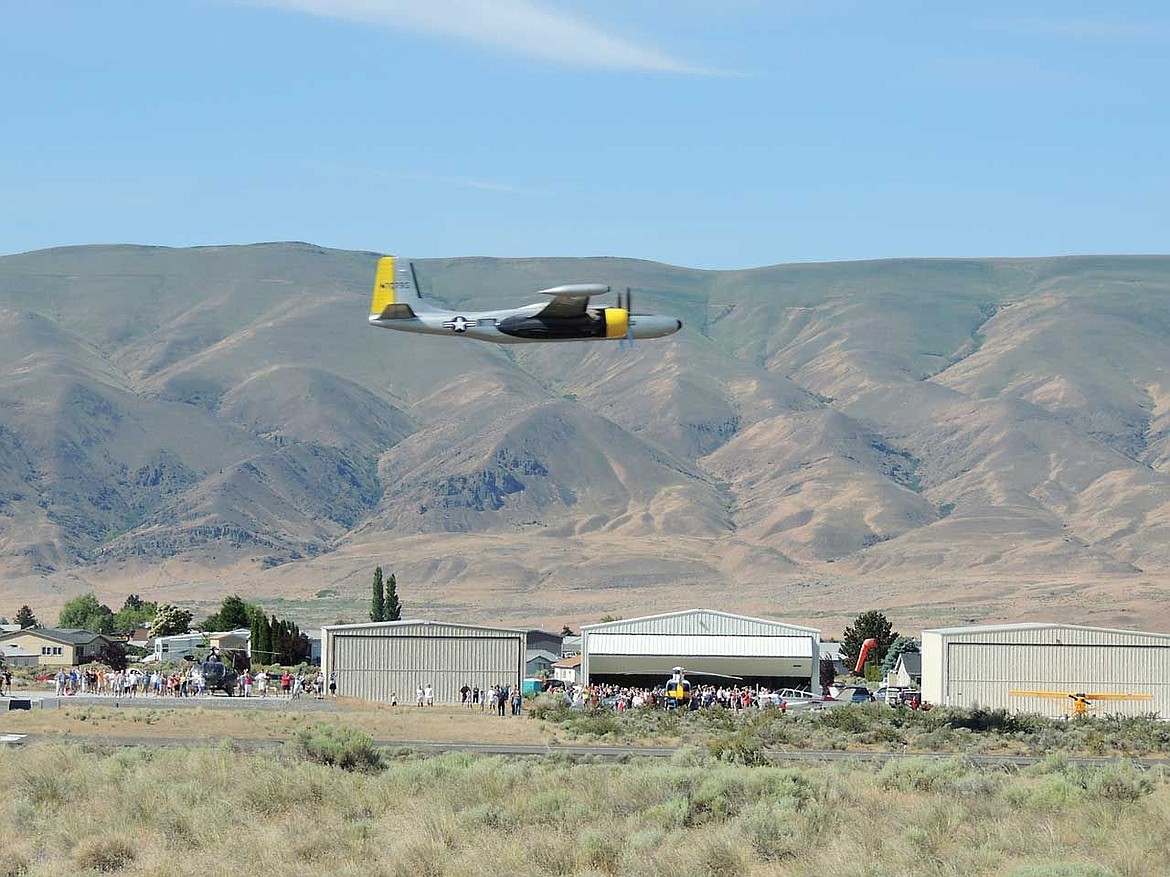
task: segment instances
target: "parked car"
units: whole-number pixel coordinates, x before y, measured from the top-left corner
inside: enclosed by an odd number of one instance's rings
[[[865,703],[874,701],[874,696],[867,688],[860,686],[849,686],[840,690],[835,699],[839,702],[848,703]]]

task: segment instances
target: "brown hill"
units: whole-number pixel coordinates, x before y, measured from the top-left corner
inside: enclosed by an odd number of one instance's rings
[[[1165,593],[1170,554],[1170,257],[1107,257],[1019,260],[902,260],[705,272],[621,259],[431,260],[418,263],[422,285],[439,301],[470,308],[522,304],[553,282],[594,281],[637,288],[639,309],[677,314],[685,332],[626,352],[605,344],[496,346],[375,331],[364,323],[375,254],[329,251],[302,243],[192,249],[79,247],[0,257],[0,587],[7,603],[50,606],[91,586],[112,602],[127,590],[199,603],[231,590],[279,604],[308,622],[360,616],[372,565],[395,569],[412,610],[485,619],[573,621],[704,603],[806,620],[834,629],[858,608],[889,607],[904,626],[972,618],[1035,618],[1170,626]]]

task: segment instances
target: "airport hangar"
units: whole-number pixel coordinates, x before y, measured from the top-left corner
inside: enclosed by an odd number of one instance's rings
[[[675,667],[680,665],[693,683],[762,685],[772,689],[790,687],[820,693],[820,630],[708,609],[696,609],[582,626],[581,678],[585,684],[613,683],[625,686],[654,687],[662,685]]]
[[[327,679],[335,675],[338,695],[388,703],[395,694],[399,703],[414,703],[417,687],[432,685],[436,703],[460,703],[460,690],[464,685],[486,687],[503,684],[513,689],[520,686],[524,677],[526,654],[526,631],[414,619],[389,622],[373,622],[322,627],[322,670]]]
[[[1170,719],[1170,634],[1078,626],[1054,623],[1021,623],[998,625],[934,629],[922,631],[922,697],[929,703],[948,706],[997,708],[1053,716],[1069,715],[1070,693],[1148,695],[1148,699],[1099,700],[1090,707],[1095,714],[1143,715],[1153,713]],[[1044,691],[1048,697],[1011,695],[1010,691]]]

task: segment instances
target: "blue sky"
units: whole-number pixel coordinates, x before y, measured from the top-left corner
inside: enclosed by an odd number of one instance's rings
[[[197,0],[76,2],[0,0],[0,254],[78,243],[227,244],[290,239],[415,256],[621,255],[705,268],[747,267],[785,262],[917,256],[984,256],[1166,252],[1170,203],[1170,14],[1161,4],[1061,2],[971,4],[717,0],[429,0]]]

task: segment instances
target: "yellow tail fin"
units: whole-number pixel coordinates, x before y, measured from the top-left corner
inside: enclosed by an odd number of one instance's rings
[[[370,312],[371,316],[379,316],[384,313],[388,306],[395,304],[395,257],[387,256],[378,260]]]

